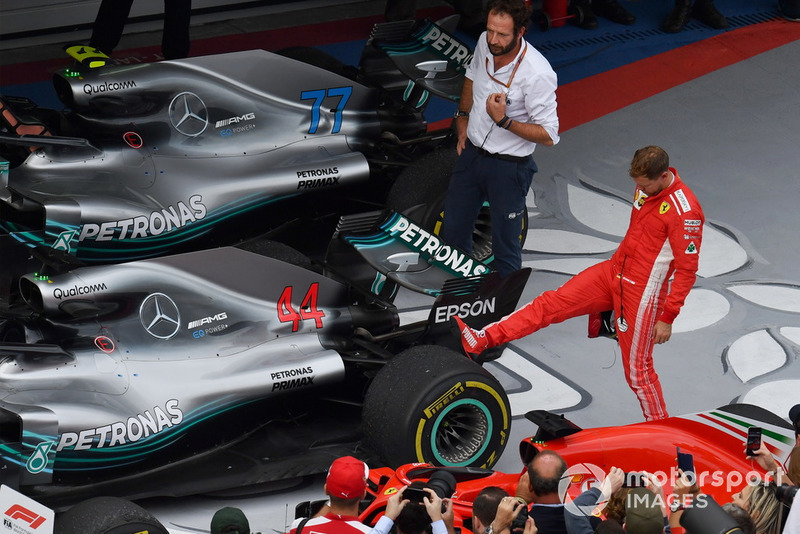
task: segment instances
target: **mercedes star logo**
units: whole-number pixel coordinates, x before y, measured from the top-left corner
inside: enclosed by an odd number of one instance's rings
[[[208,117],[208,111],[204,103],[196,94],[189,92],[182,92],[174,97],[169,107],[169,115],[171,123],[178,132],[189,137],[196,137],[203,133],[207,127],[209,122]]]
[[[172,299],[163,293],[154,293],[145,298],[141,305],[139,313],[141,322],[146,331],[151,335],[160,339],[169,339],[179,332],[180,322],[180,316],[178,308]]]

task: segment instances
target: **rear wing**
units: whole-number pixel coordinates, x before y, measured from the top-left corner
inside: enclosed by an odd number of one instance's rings
[[[366,262],[371,269],[370,280],[357,284],[375,294],[391,300],[396,289],[391,289],[386,286],[401,286],[415,292],[435,297],[439,296],[446,281],[453,279],[467,279],[487,274],[491,271],[490,267],[454,246],[448,245],[440,238],[402,214],[388,210],[341,217],[328,252],[326,263],[333,268],[346,267],[348,275],[357,261]],[[364,275],[358,275],[350,281],[357,281]],[[354,249],[357,254],[355,259],[350,251]]]
[[[401,72],[405,79],[397,81],[393,84],[386,80],[381,84],[392,90],[392,85],[403,85],[394,88],[403,92],[403,99],[414,107],[421,108],[427,103],[428,93],[453,101],[460,99],[466,68],[473,56],[473,50],[457,38],[447,27],[456,25],[449,24],[447,19],[435,22],[429,20],[380,23],[373,26],[365,53],[371,48],[375,48],[383,52],[391,61],[395,68]],[[371,70],[369,56],[362,56],[361,67],[366,70]]]
[[[388,210],[342,217],[329,247],[326,264],[333,272],[346,273],[348,282],[387,301],[392,301],[401,287],[436,298],[424,327],[427,342],[460,348],[451,332],[452,318],[458,316],[471,326],[480,328],[505,316],[514,311],[531,272],[529,267],[503,277],[486,265],[456,247],[447,244],[436,235],[426,230],[404,215]]]

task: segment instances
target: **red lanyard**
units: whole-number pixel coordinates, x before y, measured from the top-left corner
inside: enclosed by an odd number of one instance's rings
[[[527,51],[527,43],[523,38],[523,42],[525,42],[525,47],[522,52],[507,82],[503,82],[494,77],[489,71],[489,59],[487,55],[486,59],[486,71],[488,76],[495,82],[509,89],[511,85],[515,75],[524,58]]]

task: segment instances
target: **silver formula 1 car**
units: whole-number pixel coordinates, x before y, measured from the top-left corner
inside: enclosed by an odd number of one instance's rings
[[[448,129],[428,133],[423,113],[432,95],[457,100],[470,50],[441,26],[427,20],[376,25],[357,67],[349,67],[315,49],[288,49],[279,54],[256,50],[137,65],[105,65],[91,69],[93,48],[75,46],[69,52],[83,61],[54,74],[54,88],[66,107],[64,111],[42,110],[24,98],[2,97],[0,147],[11,168],[0,177],[0,251],[5,259],[0,277],[0,293],[14,290],[18,276],[34,269],[52,275],[64,267],[116,263],[232,244],[259,234],[288,244],[319,260],[340,215],[389,207],[409,214],[431,229],[439,216],[455,154]],[[483,260],[491,256],[490,241],[482,223],[475,254]]]
[[[0,345],[0,471],[2,482],[54,507],[98,495],[136,497],[201,493],[324,471],[335,457],[350,453],[382,466],[416,461],[453,466],[491,466],[499,459],[509,435],[511,411],[505,391],[491,374],[459,352],[448,324],[455,314],[484,324],[514,310],[530,270],[500,279],[476,259],[442,243],[439,238],[395,211],[342,217],[322,267],[283,244],[258,240],[235,247],[223,247],[119,264],[81,267],[52,277],[33,272],[20,278],[20,291],[29,311],[0,320],[4,340]],[[402,324],[391,300],[401,286],[436,298],[426,320]]]

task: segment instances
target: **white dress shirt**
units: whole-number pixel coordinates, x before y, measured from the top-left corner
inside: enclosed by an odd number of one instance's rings
[[[506,115],[514,121],[537,124],[543,127],[555,144],[559,141],[559,124],[555,91],[557,86],[557,76],[544,56],[523,39],[519,52],[513,61],[496,71],[494,67],[494,56],[489,52],[485,31],[480,37],[466,75],[473,83],[473,103],[468,122],[467,135],[472,144],[489,152],[517,156],[529,156],[534,150],[537,144],[524,139],[509,131],[497,126],[486,111],[486,101],[490,94],[502,92],[507,94]],[[510,78],[512,82],[508,88],[504,86]]]

